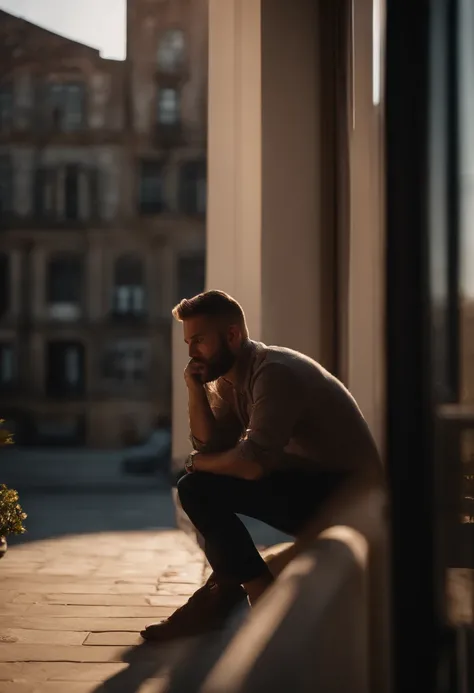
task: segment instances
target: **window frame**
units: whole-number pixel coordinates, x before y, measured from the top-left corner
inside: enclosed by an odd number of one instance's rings
[[[205,216],[207,212],[207,162],[205,158],[188,160],[181,163],[179,175],[179,202],[180,210],[185,214],[191,216]],[[199,184],[203,184],[204,190],[204,204],[201,206],[199,202]]]
[[[206,254],[204,250],[203,251],[185,252],[178,254],[176,261],[176,273],[177,293],[176,302],[180,301],[184,298],[191,298],[205,290],[206,276]],[[203,281],[195,285],[189,292],[187,289],[183,289],[183,283],[182,281],[183,275],[189,276],[189,266],[187,269],[185,266],[187,262],[196,263],[195,267],[200,265],[202,268],[202,277]]]
[[[116,317],[122,317],[141,318],[145,316],[147,312],[147,289],[146,266],[145,260],[137,253],[132,252],[128,253],[122,253],[115,258],[113,268],[113,281],[112,298],[113,312]],[[128,303],[128,308],[122,309],[121,303],[126,295],[124,303]],[[123,275],[128,273],[132,275],[128,277]],[[136,277],[132,276],[136,272]],[[126,264],[128,261],[128,268]]]
[[[182,105],[181,90],[176,86],[166,86],[158,87],[156,109],[156,121],[158,126],[164,128],[180,127],[182,117],[181,110]],[[173,109],[163,109],[163,100],[167,93],[174,94],[174,100]],[[172,113],[174,117],[162,117]]]
[[[458,174],[455,170],[458,153],[457,111],[457,0],[405,4],[387,0],[386,83],[385,131],[387,224],[386,260],[387,276],[386,324],[387,366],[387,459],[391,520],[392,664],[394,693],[410,690],[439,690],[441,674],[446,678],[446,690],[457,690],[462,674],[462,654],[457,649],[457,631],[447,622],[446,555],[452,498],[446,486],[446,465],[455,455],[440,425],[440,408],[456,396],[458,363],[456,316],[449,313],[454,299],[459,218],[457,206]],[[446,312],[444,366],[437,363],[439,352],[433,338],[433,321],[436,311],[433,259],[437,244],[444,244],[443,287],[439,303]]]
[[[63,321],[77,320],[82,315],[84,300],[85,278],[85,257],[79,252],[69,252],[67,253],[53,253],[48,257],[46,267],[45,300],[50,316]],[[59,297],[61,292],[57,290],[60,283],[66,277],[66,282],[75,275],[76,285],[74,290],[69,291],[73,286],[72,282],[68,287],[66,292],[72,295],[70,296]],[[61,265],[64,266],[62,277],[54,276],[54,271],[58,269]],[[68,310],[71,316],[70,318],[65,317],[64,306]],[[54,313],[61,313],[62,307],[64,315],[59,317]],[[75,298],[72,294],[76,294]]]
[[[78,225],[100,220],[100,189],[99,168],[83,165],[79,163],[70,161],[55,165],[37,166],[34,171],[34,204],[35,216],[42,221],[47,221],[53,223],[62,223],[66,225]],[[68,177],[70,182],[75,177],[75,202],[69,207],[70,211],[75,206],[75,213],[68,213],[67,189]],[[86,194],[84,199],[81,194],[84,190]],[[83,183],[86,188],[80,188]]]
[[[105,347],[102,373],[102,377],[109,385],[133,387],[138,387],[142,386],[147,382],[151,364],[151,357],[150,346],[146,339],[118,339],[110,343]],[[135,364],[141,361],[142,368],[126,369],[121,370],[117,362],[123,361],[129,364],[135,359]],[[139,359],[136,358],[138,352],[141,352]],[[136,374],[140,374],[138,378]]]
[[[84,81],[72,80],[65,79],[58,81],[46,81],[44,85],[45,94],[44,99],[46,105],[48,124],[55,130],[65,134],[80,132],[86,128],[87,122],[87,89]],[[72,124],[67,122],[71,117],[71,109],[68,109],[68,103],[71,99],[71,92],[76,88],[80,94],[81,105],[80,109],[75,112]],[[55,98],[54,91],[64,94],[65,98]]]
[[[87,369],[86,365],[87,355],[86,344],[80,340],[52,339],[46,342],[45,347],[45,392],[48,397],[57,398],[80,398],[85,395],[87,388]],[[74,383],[68,382],[67,373],[67,351],[71,349],[75,349],[77,353],[78,361],[77,367],[78,371],[78,377]]]
[[[137,183],[138,191],[138,212],[140,216],[151,216],[161,214],[166,211],[165,195],[166,183],[164,162],[160,159],[149,159],[145,158],[138,161],[138,179]],[[146,181],[150,187],[154,180],[158,182],[158,194],[156,200],[148,200],[148,191],[144,184]],[[160,174],[156,176],[145,175],[147,166],[151,168],[155,167]]]

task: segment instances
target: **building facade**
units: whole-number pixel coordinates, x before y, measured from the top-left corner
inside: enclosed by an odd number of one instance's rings
[[[200,291],[204,278],[206,191],[207,3],[129,0],[127,12],[127,57],[125,61],[104,60],[97,50],[62,37],[6,13],[0,13],[0,399],[2,414],[11,421],[19,442],[38,444],[84,444],[94,447],[115,447],[148,434],[157,416],[170,415],[171,365],[171,308],[180,297]]]

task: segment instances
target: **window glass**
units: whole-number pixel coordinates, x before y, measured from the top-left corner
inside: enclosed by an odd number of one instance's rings
[[[183,30],[174,29],[166,32],[159,43],[158,54],[158,64],[161,69],[168,72],[174,71],[180,68],[183,64],[185,49],[185,42]]]

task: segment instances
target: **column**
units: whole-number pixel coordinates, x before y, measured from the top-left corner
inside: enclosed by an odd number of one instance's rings
[[[244,307],[251,336],[255,339],[294,348],[323,361],[321,323],[323,296],[321,274],[321,240],[323,225],[320,191],[319,139],[320,120],[317,5],[310,0],[209,0],[209,96],[208,153],[207,288],[219,288],[232,294]],[[173,333],[173,458],[177,460],[189,450],[187,439],[186,395],[182,375],[186,356],[182,344],[181,326],[175,326]]]
[[[85,275],[87,279],[87,283],[84,287],[84,294],[83,307],[84,317],[94,325],[102,322],[108,312],[107,308],[109,304],[109,288],[104,274],[105,266],[104,249],[102,244],[102,240],[92,233],[88,239],[86,246],[85,261]]]
[[[354,15],[353,40],[353,127],[350,139],[350,231],[348,346],[348,385],[359,403],[380,448],[383,449],[383,435],[385,411],[384,368],[384,310],[385,294],[384,271],[383,152],[383,113],[381,104],[373,104],[373,0],[361,0]]]
[[[90,184],[91,180],[91,170],[80,165],[77,180],[78,186],[77,190],[78,196],[79,218],[82,220],[86,220],[90,218],[91,214]]]
[[[209,7],[209,90],[208,121],[208,194],[207,221],[207,288],[219,288],[228,292],[243,304],[252,336],[257,339],[261,338],[261,180],[262,159],[261,144],[261,0],[211,0]]]
[[[322,224],[319,191],[319,118],[318,17],[316,4],[308,0],[289,3],[284,0],[210,0],[209,92],[209,194],[207,240],[207,287],[227,290],[243,303],[252,337],[295,348],[321,359],[320,315],[321,311],[320,260]]]
[[[16,322],[21,317],[22,299],[21,295],[22,269],[22,254],[20,248],[14,248],[10,254],[10,294],[11,298],[10,307],[10,313]]]
[[[46,291],[48,258],[48,252],[37,245],[29,249],[29,255],[27,259],[30,274],[29,278],[24,277],[25,285],[25,301],[29,306],[25,306],[25,310],[28,310],[33,322],[43,322],[48,316],[48,311]]]
[[[352,5],[355,10],[353,16],[353,126],[350,138],[350,240],[348,309],[348,384],[363,411],[380,450],[384,448],[385,390],[384,372],[385,346],[384,321],[385,293],[385,228],[384,205],[383,123],[383,100],[374,103],[374,60],[380,59],[373,50],[374,32],[373,0],[358,0]],[[389,690],[390,667],[389,545],[385,527],[384,539],[372,552],[370,568],[370,661],[373,689],[377,691]],[[382,13],[384,4],[381,0],[376,0]]]
[[[58,219],[65,219],[65,210],[66,200],[65,196],[66,180],[66,169],[64,165],[61,165],[55,170],[55,174],[53,178],[54,192],[53,191],[54,208],[54,212]]]

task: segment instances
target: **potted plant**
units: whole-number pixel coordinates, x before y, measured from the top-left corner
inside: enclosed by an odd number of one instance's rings
[[[7,535],[12,534],[21,534],[26,531],[23,522],[27,516],[23,511],[19,503],[18,491],[9,488],[4,484],[0,484],[0,559],[4,556],[7,550]],[[12,434],[4,428],[4,420],[0,419],[0,448],[14,443]]]

